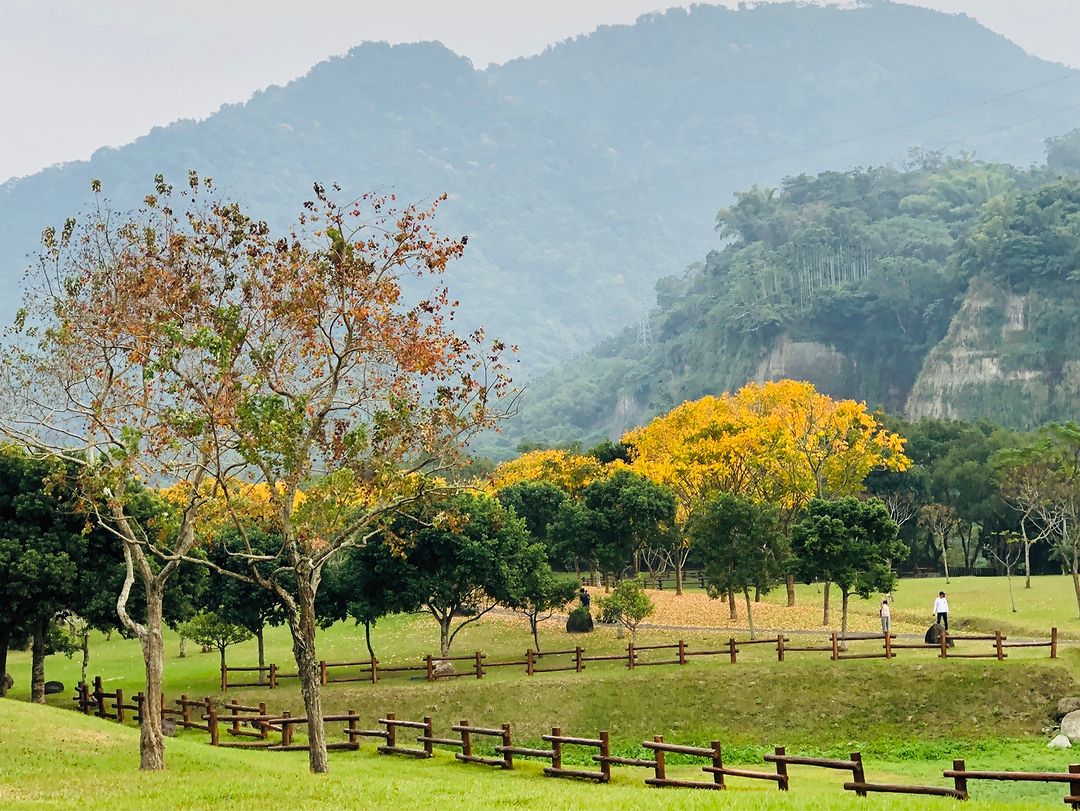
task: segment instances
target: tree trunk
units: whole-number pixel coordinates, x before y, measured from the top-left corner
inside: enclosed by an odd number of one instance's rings
[[[301,575],[298,579],[298,592],[295,610],[289,611],[289,622],[293,645],[293,651],[306,713],[309,750],[309,768],[312,773],[328,773],[328,761],[321,700],[321,681],[315,641],[315,593],[308,578]]]
[[[755,587],[754,600],[755,603],[760,603],[762,598],[761,591],[759,587]]]
[[[1078,559],[1078,550],[1075,542],[1072,547],[1071,570],[1071,575],[1073,582],[1078,608],[1078,616],[1080,616],[1080,559]]]
[[[220,668],[219,672],[224,672],[226,667],[226,648],[223,646],[219,646],[220,664]]]
[[[538,614],[528,614],[531,632],[534,640],[535,650],[540,653],[540,647],[538,639]]]
[[[787,593],[787,603],[788,607],[793,607],[796,603],[794,576],[790,574],[785,576],[785,581]]]
[[[1025,539],[1024,542],[1025,578],[1025,589],[1031,589],[1031,575],[1030,552],[1031,543]]]
[[[81,638],[82,661],[81,664],[81,681],[84,685],[87,680],[88,667],[90,655],[89,650],[89,640],[90,630],[88,625],[82,629]]]
[[[162,704],[164,659],[163,640],[163,585],[154,580],[147,584],[144,579],[147,619],[140,638],[144,659],[146,681],[144,695],[144,707],[149,708],[143,715],[140,726],[140,770],[159,771],[165,769],[164,739],[159,708]]]
[[[944,543],[942,543],[940,548],[943,565],[946,584],[950,583],[949,569],[946,551],[946,547]]]
[[[831,618],[830,615],[830,593],[831,581],[826,580],[824,584],[823,597],[823,624],[825,627],[829,627]]]
[[[50,619],[46,614],[36,620],[33,629],[32,653],[31,702],[45,704],[45,654],[46,640]]]
[[[440,630],[440,655],[444,657],[449,655],[450,645],[450,625],[452,621],[452,612],[448,612],[446,618],[439,618]]]
[[[6,697],[7,693],[6,674],[6,668],[9,644],[10,644],[10,628],[4,625],[0,630],[0,698]],[[85,675],[83,680],[85,683]]]
[[[676,595],[683,595],[683,572],[684,560],[677,550],[675,556],[676,591]]]
[[[258,665],[260,669],[258,672],[258,680],[260,684],[264,683],[265,675],[263,668],[265,667],[264,629],[264,625],[260,624],[255,635],[256,636],[258,653]]]
[[[179,638],[179,658],[186,658],[186,638],[181,634]]]
[[[1017,613],[1017,609],[1016,607],[1012,584],[1011,566],[1007,566],[1006,569],[1012,613]]]
[[[368,653],[369,653],[369,661],[374,662],[376,658],[373,649],[371,641],[371,621],[365,621],[365,641]]]
[[[756,636],[752,613],[752,604],[748,587],[743,589],[747,612],[747,618],[749,626],[751,640],[755,640]]]
[[[728,599],[729,615],[729,620],[737,620],[737,613],[736,600],[734,590],[729,590],[727,594]]]
[[[842,622],[841,637],[844,642],[844,648],[846,651],[846,638],[848,626],[848,601],[849,595],[846,589],[842,589]]]

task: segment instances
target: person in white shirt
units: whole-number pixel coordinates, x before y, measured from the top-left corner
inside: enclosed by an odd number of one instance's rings
[[[941,590],[934,604],[934,611],[936,615],[936,620],[938,624],[942,625],[945,630],[948,631],[948,616],[949,608],[945,592]]]
[[[891,613],[888,598],[882,600],[879,612],[883,634],[887,636],[890,632],[891,626]]]

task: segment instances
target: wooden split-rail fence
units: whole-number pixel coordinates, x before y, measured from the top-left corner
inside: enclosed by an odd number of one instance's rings
[[[640,745],[651,757],[623,757],[612,754],[609,733],[602,729],[595,738],[564,734],[558,725],[540,737],[546,748],[515,744],[510,723],[482,727],[464,719],[450,726],[451,735],[437,735],[431,715],[418,720],[400,719],[388,712],[377,720],[380,729],[361,728],[362,716],[351,708],[347,713],[324,715],[324,724],[344,723],[341,733],[344,739],[327,743],[330,750],[359,750],[363,738],[377,738],[376,753],[422,759],[433,758],[437,747],[453,749],[456,761],[508,769],[515,768],[515,757],[546,761],[544,776],[610,783],[613,767],[641,768],[653,772],[643,780],[647,786],[715,790],[727,789],[727,778],[772,782],[781,792],[790,790],[792,765],[850,772],[851,778],[843,783],[843,789],[864,797],[874,792],[968,799],[971,781],[1059,783],[1068,785],[1063,803],[1080,810],[1080,764],[1070,764],[1066,772],[969,770],[961,758],[941,774],[953,785],[921,785],[875,782],[867,776],[860,752],[851,752],[848,759],[824,758],[788,754],[783,746],[762,757],[775,771],[726,766],[720,741],[712,741],[707,747],[665,741],[660,734]],[[211,746],[253,748],[271,751],[305,751],[310,746],[294,736],[295,727],[308,724],[308,718],[287,712],[270,713],[266,704],[242,705],[236,699],[217,706],[212,698],[190,699],[185,695],[168,706],[162,701],[162,717],[178,717],[177,727],[208,732]],[[141,721],[144,701],[139,693],[126,705],[121,688],[107,693],[99,676],[93,680],[93,689],[80,682],[74,700],[82,712],[117,721]],[[706,761],[700,768],[704,778],[696,780],[668,774],[667,755]],[[597,751],[589,757],[596,769],[576,768],[563,763],[567,747]],[[494,746],[477,746],[478,739],[494,741]]]
[[[435,681],[448,678],[474,677],[481,680],[490,669],[517,667],[528,677],[540,673],[566,671],[583,672],[590,662],[622,662],[630,670],[646,666],[685,665],[698,657],[718,657],[736,664],[743,649],[754,646],[774,646],[778,662],[784,662],[789,654],[827,653],[833,661],[860,659],[894,659],[901,650],[926,650],[936,652],[939,658],[982,658],[1006,660],[1010,648],[1048,648],[1050,659],[1058,656],[1058,629],[1052,627],[1050,637],[1044,640],[1011,640],[999,630],[989,634],[941,634],[936,644],[899,640],[891,634],[849,634],[845,639],[833,631],[824,644],[807,644],[782,634],[754,640],[730,638],[715,649],[693,649],[683,640],[668,644],[650,645],[628,644],[625,653],[589,655],[584,647],[540,652],[529,649],[521,660],[490,661],[484,652],[452,657],[426,655],[415,665],[385,666],[376,659],[340,662],[319,661],[320,683],[369,682],[375,684],[387,674],[405,673],[418,680]],[[284,673],[275,663],[260,667],[224,667],[221,671],[221,689],[244,687],[277,688],[281,679],[296,679],[297,673]],[[957,641],[989,643],[989,649],[957,651],[950,646]],[[237,682],[230,674],[260,673],[259,681]],[[877,641],[881,646],[873,651],[853,650],[850,646]]]

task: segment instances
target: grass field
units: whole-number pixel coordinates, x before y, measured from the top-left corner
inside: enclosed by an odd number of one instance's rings
[[[541,777],[538,764],[523,763],[510,773],[459,764],[444,752],[424,762],[376,755],[369,745],[356,752],[332,753],[330,775],[309,775],[304,753],[275,753],[212,749],[198,739],[182,738],[167,740],[168,772],[148,775],[137,771],[137,730],[51,708],[0,700],[0,749],[5,753],[0,774],[0,808],[15,809],[275,808],[330,809],[468,808],[625,809],[643,807],[694,809],[716,808],[755,809],[933,809],[953,807],[952,799],[876,796],[860,800],[841,790],[842,774],[792,766],[792,790],[788,794],[732,777],[725,793],[648,789],[642,784],[643,770],[617,768],[611,785],[593,785]],[[981,783],[972,785],[972,809],[1061,808],[1062,786]],[[1069,756],[1029,744],[1004,743],[989,747],[969,763],[970,767],[1064,769]],[[947,760],[901,761],[866,758],[869,779],[947,785],[941,774]],[[690,766],[670,768],[669,775],[691,780],[703,776]]]
[[[639,756],[641,741],[662,733],[668,741],[699,745],[721,739],[727,762],[756,763],[775,744],[795,751],[833,756],[862,750],[874,779],[943,784],[941,773],[953,757],[966,757],[972,768],[1060,768],[1070,756],[1045,749],[1047,716],[1060,697],[1079,694],[1080,647],[1063,646],[1060,660],[1051,663],[1045,649],[1012,650],[1008,661],[940,660],[930,651],[901,651],[895,661],[830,661],[826,653],[791,654],[781,665],[772,646],[745,647],[736,666],[723,657],[693,660],[687,665],[627,670],[624,662],[589,663],[585,673],[545,673],[529,679],[515,667],[492,670],[481,683],[469,677],[432,683],[399,675],[378,683],[329,684],[323,693],[327,713],[355,709],[372,720],[390,710],[402,718],[435,717],[437,734],[448,734],[450,723],[464,717],[484,726],[512,722],[516,741],[531,746],[556,723],[568,734],[590,735],[607,728],[616,755]],[[699,793],[646,790],[639,770],[620,771],[613,786],[599,787],[538,778],[534,765],[508,775],[462,766],[444,755],[428,763],[403,762],[365,752],[333,754],[334,773],[327,780],[308,776],[303,755],[210,750],[205,733],[187,733],[169,743],[180,790],[159,776],[128,774],[138,760],[133,728],[6,700],[0,703],[0,745],[6,757],[0,772],[0,807],[67,807],[72,796],[86,797],[86,807],[205,807],[226,801],[231,809],[276,803],[287,786],[298,792],[294,807],[386,807],[437,802],[446,807],[637,807],[641,802],[690,808],[718,807],[738,797],[737,808],[856,808],[838,788],[842,776],[799,769],[790,799],[753,785],[728,792],[726,800]],[[1031,592],[1017,591],[1020,614],[1011,616],[1003,580],[957,578],[949,588],[955,619],[977,628],[1006,627],[1011,634],[1044,636],[1051,623],[1078,632],[1070,582],[1064,578],[1038,578]],[[437,627],[427,616],[391,616],[378,624],[373,639],[383,664],[413,664],[437,647]],[[178,638],[167,636],[166,695],[219,696],[217,652],[202,654],[189,642],[187,657],[178,658]],[[93,639],[90,672],[131,695],[142,687],[142,664],[138,643],[117,636]],[[532,641],[523,622],[486,618],[459,634],[454,653],[483,649],[491,660],[520,658]],[[582,644],[590,653],[625,652],[626,643],[605,627],[586,637],[570,637],[552,622],[541,630],[544,650]],[[319,655],[328,660],[367,658],[361,629],[340,623],[319,634]],[[1013,808],[1017,802],[1061,803],[1058,788],[976,784],[973,795]],[[648,629],[637,636],[641,645],[685,639],[692,649],[719,648],[732,632],[720,627],[697,631]],[[939,583],[919,580],[903,582],[895,595],[894,612],[918,623]],[[277,690],[241,688],[227,694],[248,704],[266,700],[272,711],[303,709],[294,679]],[[267,632],[267,659],[293,670],[287,630],[275,627]],[[52,655],[47,662],[47,677],[72,686],[78,679],[79,661]],[[13,698],[28,697],[29,654],[12,651],[8,666],[16,681]],[[932,808],[950,801],[870,798],[857,808]],[[820,607],[820,597],[813,586],[799,588],[800,611],[786,614],[793,621]],[[229,649],[230,664],[254,664],[256,647],[252,641]],[[851,608],[869,618],[876,601],[856,601]],[[69,691],[48,699],[55,707],[72,707]],[[1003,601],[1012,624],[997,623],[995,609]],[[727,606],[712,600],[704,605],[726,620]],[[881,642],[853,642],[853,650],[870,650]]]

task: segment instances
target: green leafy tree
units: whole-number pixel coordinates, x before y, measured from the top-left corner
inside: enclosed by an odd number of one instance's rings
[[[12,639],[25,632],[32,637],[31,699],[44,704],[45,660],[48,650],[48,637],[55,620],[73,610],[78,593],[79,568],[85,556],[88,540],[83,530],[87,520],[79,508],[77,496],[67,480],[65,465],[45,459],[35,458],[14,447],[0,448],[0,682],[6,670],[7,651]],[[0,683],[0,696],[5,689]]]
[[[729,493],[719,493],[708,500],[691,516],[687,530],[693,539],[694,548],[703,565],[705,582],[710,598],[720,598],[736,591],[744,595],[751,638],[756,638],[750,590],[764,595],[783,580],[789,568],[790,545],[782,529],[778,512],[768,505],[756,503],[745,497]]]
[[[890,592],[898,579],[890,564],[904,559],[910,550],[898,538],[898,528],[882,502],[876,499],[861,501],[852,496],[833,500],[817,499],[810,501],[803,517],[795,526],[792,533],[792,546],[796,561],[796,569],[806,581],[828,580],[838,585],[842,594],[842,636],[846,639],[848,620],[848,601],[851,594],[867,597],[873,592]]]
[[[569,499],[566,491],[557,485],[546,481],[523,480],[503,488],[495,495],[503,505],[513,510],[518,517],[524,520],[526,528],[532,538],[542,543],[547,551],[548,562],[552,565],[564,565],[570,562],[570,550],[562,547],[556,543],[556,539],[551,537],[550,528],[556,521],[561,507]]]
[[[328,579],[320,591],[319,612],[328,620],[352,617],[358,625],[364,625],[366,646],[370,659],[376,658],[371,639],[371,630],[378,620],[390,614],[412,612],[421,609],[423,595],[420,590],[420,584],[404,550],[392,548],[384,539],[374,538],[364,545],[348,549],[339,564],[327,570]]]
[[[461,493],[432,506],[421,519],[403,517],[393,523],[383,542],[401,545],[407,566],[402,575],[423,609],[432,615],[439,625],[441,655],[448,656],[453,640],[462,628],[478,620],[500,603],[511,604],[520,599],[521,577],[525,551],[529,545],[524,523],[495,499],[481,494]]]
[[[644,579],[640,575],[633,578],[626,578],[617,583],[610,594],[598,599],[599,607],[604,615],[617,618],[620,625],[630,631],[632,641],[636,642],[636,631],[640,623],[655,612],[655,604],[644,588]]]
[[[252,637],[251,631],[244,626],[228,621],[216,613],[208,611],[198,613],[189,620],[181,624],[178,629],[185,637],[205,647],[217,647],[220,657],[220,666],[223,671],[226,666],[226,651],[229,646],[248,640]]]
[[[527,618],[536,650],[541,651],[537,629],[539,622],[548,619],[573,599],[577,592],[577,583],[558,577],[547,562],[543,547],[539,545],[531,545],[523,552],[519,567],[519,581],[516,593],[507,604]]]

